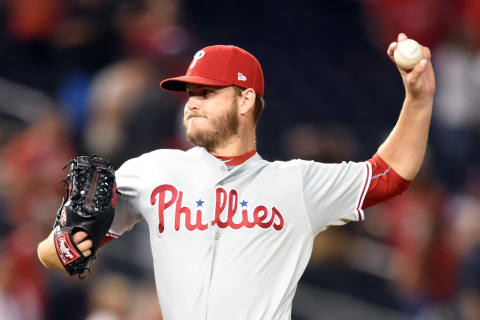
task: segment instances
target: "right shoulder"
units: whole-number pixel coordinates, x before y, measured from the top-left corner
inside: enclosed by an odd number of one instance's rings
[[[137,158],[134,158],[138,161],[144,164],[150,162],[166,161],[171,160],[188,157],[190,150],[186,151],[181,150],[177,149],[158,149],[153,151],[146,153],[143,154]]]
[[[163,166],[167,164],[173,163],[177,163],[183,161],[188,161],[195,153],[195,148],[185,151],[177,149],[159,149],[149,152],[143,154],[138,157],[130,159],[123,163],[117,171],[121,171],[133,169],[138,170],[145,169],[160,165]]]
[[[145,153],[135,158],[132,158],[126,161],[125,164],[128,163],[140,164],[144,165],[150,162],[154,162],[182,158],[186,156],[190,153],[190,150],[186,151],[181,150],[177,149],[158,149],[153,151]]]

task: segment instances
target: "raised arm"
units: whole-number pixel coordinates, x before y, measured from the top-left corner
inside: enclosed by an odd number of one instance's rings
[[[428,136],[433,106],[433,99],[435,88],[435,80],[433,67],[430,58],[431,58],[430,51],[427,47],[423,47],[424,58],[410,71],[408,71],[398,68],[402,78],[405,89],[405,98],[401,112],[397,122],[390,134],[378,150],[379,156],[403,178],[409,180],[413,180],[418,172],[422,164],[426,150]],[[391,60],[394,61],[393,53],[397,46],[397,42],[393,42],[388,48],[387,53]],[[408,38],[404,34],[399,34],[398,41],[402,41]]]

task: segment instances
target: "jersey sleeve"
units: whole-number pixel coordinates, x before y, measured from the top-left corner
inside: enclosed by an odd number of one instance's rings
[[[107,237],[115,238],[120,236],[125,232],[131,230],[135,224],[141,220],[141,215],[137,205],[139,192],[138,189],[138,182],[140,178],[140,167],[138,163],[138,158],[129,160],[122,165],[116,172],[116,180],[118,193],[114,220],[110,229],[107,235]]]
[[[364,201],[362,208],[365,209],[382,202],[390,199],[397,195],[399,195],[405,191],[410,185],[412,181],[404,179],[377,154],[376,154],[368,161],[371,165],[372,169],[372,175],[371,182]]]
[[[337,164],[327,164],[310,161],[301,161],[302,165],[303,193],[304,204],[312,227],[312,231],[314,235],[330,226],[344,224],[350,221],[359,221],[364,219],[364,214],[362,209],[362,205],[371,180],[371,165],[367,162],[344,162]]]

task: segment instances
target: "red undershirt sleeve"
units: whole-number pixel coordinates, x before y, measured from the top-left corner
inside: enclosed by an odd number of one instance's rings
[[[372,177],[362,208],[365,209],[374,205],[392,198],[402,193],[408,188],[411,183],[411,181],[405,179],[396,173],[377,153],[368,161],[372,167]]]
[[[110,232],[108,232],[104,237],[100,243],[99,245],[99,249],[101,247],[112,240],[118,238],[118,236]]]

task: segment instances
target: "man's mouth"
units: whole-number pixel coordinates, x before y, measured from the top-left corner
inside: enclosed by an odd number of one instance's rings
[[[205,116],[197,115],[188,115],[187,117],[187,121],[192,118],[206,118]]]

